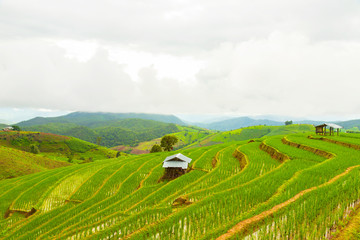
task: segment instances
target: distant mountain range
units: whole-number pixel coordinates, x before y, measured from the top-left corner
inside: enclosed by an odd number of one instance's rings
[[[260,125],[275,126],[285,125],[284,124],[284,123],[265,119],[261,120],[254,119],[247,117],[236,117],[238,118],[234,118],[220,121],[206,124],[198,124],[198,126],[214,130],[226,131],[231,130],[237,129],[245,127]]]
[[[237,117],[209,123],[191,123],[173,115],[152,114],[138,113],[104,113],[74,112],[69,114],[57,117],[38,117],[17,123],[23,130],[45,132],[76,137],[83,140],[109,147],[120,145],[128,145],[133,146],[139,143],[161,137],[164,135],[181,131],[181,126],[192,125],[208,129],[222,131],[227,131],[252,126],[266,125],[267,126],[282,126],[285,122],[266,119],[258,119],[247,117]],[[342,126],[346,129],[360,130],[360,120],[351,120],[347,121],[333,122]],[[303,121],[294,121],[294,123],[301,124],[310,124],[317,125],[325,122],[323,121],[301,120]],[[0,127],[6,127],[4,123]]]
[[[109,147],[113,147],[119,145],[128,145],[133,146],[141,142],[150,140],[161,137],[166,134],[180,132],[178,125],[186,125],[180,119],[172,115],[149,114],[135,113],[99,113],[75,112],[63,116],[55,117],[37,117],[27,121],[23,121],[17,124],[24,130],[52,133],[57,134],[76,137],[89,142]]]
[[[99,112],[95,113],[83,112],[74,112],[63,116],[55,117],[38,117],[25,121],[20,122],[17,124],[21,127],[31,126],[52,123],[71,123],[84,126],[91,127],[95,124],[95,125],[101,122],[105,122],[124,119],[138,119],[151,120],[168,123],[172,123],[182,125],[186,125],[183,121],[177,117],[173,115],[152,114],[138,113],[105,113]]]
[[[285,124],[285,122],[279,121],[275,121],[267,119],[256,119],[248,117],[236,117],[234,118],[228,119],[220,121],[209,123],[192,123],[193,125],[209,129],[223,131],[235,130],[236,129],[252,126],[264,125],[269,126],[280,126]],[[335,123],[339,125],[344,127],[345,129],[356,128],[360,129],[360,119],[357,120],[341,121],[334,122],[324,121],[305,120],[292,122],[295,124],[305,124],[318,125],[326,122],[331,123]]]

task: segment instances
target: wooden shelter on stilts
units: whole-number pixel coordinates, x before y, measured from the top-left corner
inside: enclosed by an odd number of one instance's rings
[[[330,123],[326,123],[319,125],[315,126],[316,132],[316,134],[323,135],[334,135],[334,131],[336,128],[337,135],[339,135],[339,132],[341,128],[344,128],[341,126],[336,124]],[[327,131],[327,127],[329,127],[329,131]]]

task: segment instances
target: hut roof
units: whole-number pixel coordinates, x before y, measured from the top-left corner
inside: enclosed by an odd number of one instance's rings
[[[6,131],[7,131],[15,129],[11,126],[7,127],[6,127],[1,130]]]
[[[328,126],[336,129],[339,128],[344,128],[342,126],[332,123],[325,123],[320,125],[314,126],[317,127],[324,127]]]
[[[180,153],[170,156],[166,157],[164,161],[162,162],[175,161],[181,161],[185,162],[190,163],[192,159],[187,157]]]
[[[188,168],[188,164],[190,163],[192,159],[187,157],[180,153],[170,156],[168,156],[163,162],[163,168],[179,168],[186,169]]]

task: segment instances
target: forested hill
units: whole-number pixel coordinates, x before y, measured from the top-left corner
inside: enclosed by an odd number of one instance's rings
[[[152,114],[138,113],[104,113],[100,112],[96,113],[82,112],[74,112],[63,116],[55,117],[38,117],[25,121],[18,123],[19,126],[24,127],[47,124],[50,123],[71,123],[83,126],[89,127],[93,127],[93,125],[99,125],[102,121],[106,125],[108,121],[113,121],[125,119],[137,119],[152,120],[167,123],[172,123],[176,124],[185,125],[185,123],[177,117],[173,115]]]
[[[346,129],[357,128],[358,131],[360,128],[360,119],[354,119],[356,120],[351,120],[339,122],[335,122],[338,124],[342,126]]]
[[[167,123],[150,120],[138,119],[115,119],[106,121],[101,119],[88,119],[88,121],[84,120],[76,123],[64,122],[52,122],[36,125],[27,126],[27,124],[19,124],[23,130],[34,131],[58,134],[62,135],[75,137],[86,141],[108,147],[112,147],[120,145],[127,145],[134,146],[141,142],[150,140],[161,137],[166,134],[178,132],[180,131],[179,127],[175,124],[171,123]],[[36,118],[32,123],[39,122]]]

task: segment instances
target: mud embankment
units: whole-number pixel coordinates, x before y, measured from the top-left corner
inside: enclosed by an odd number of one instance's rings
[[[273,158],[277,160],[282,163],[282,162],[286,161],[290,159],[286,154],[280,152],[276,149],[270,146],[263,142],[259,145],[260,149],[266,152]]]
[[[219,154],[221,152],[217,152],[215,156],[213,158],[211,164],[212,162],[212,167],[215,168],[219,160],[219,158],[218,160]]]
[[[247,160],[246,155],[241,152],[237,149],[236,149],[233,154],[234,157],[239,160],[241,170],[242,168],[243,170],[248,163]]]
[[[14,213],[18,213],[22,215],[26,218],[36,213],[37,210],[34,208],[33,208],[29,211],[14,210],[8,209],[6,212],[4,216],[5,219],[12,216]]]
[[[319,138],[320,140],[332,143],[346,147],[351,148],[358,150],[360,150],[360,145],[353,144],[339,141],[331,139],[325,138]]]
[[[291,146],[294,147],[308,151],[320,156],[324,157],[328,159],[334,157],[335,155],[331,153],[315,148],[308,146],[297,143],[292,142],[290,141],[285,137],[281,139],[283,143]]]

